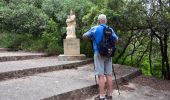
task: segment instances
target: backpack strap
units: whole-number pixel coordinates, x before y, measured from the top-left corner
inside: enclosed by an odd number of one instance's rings
[[[100,26],[103,26],[104,28],[108,27],[101,24]]]
[[[105,30],[105,28],[109,28],[109,26],[101,25],[99,25],[104,27]]]
[[[96,40],[94,36],[93,35],[92,40],[94,40],[96,44],[98,49],[99,49],[99,45]],[[107,26],[101,25],[99,25],[104,27],[103,31],[106,27]]]
[[[92,38],[95,42],[99,50],[99,45],[96,40],[94,36]],[[103,32],[104,33],[104,30],[107,29],[105,28],[110,26],[107,26],[100,24],[100,26],[104,27]],[[103,35],[104,35],[105,34],[103,34]]]

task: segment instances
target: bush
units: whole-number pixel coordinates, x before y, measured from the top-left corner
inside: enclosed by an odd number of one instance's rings
[[[8,6],[3,7],[1,10],[1,17],[0,15],[1,26],[3,30],[7,30],[11,32],[18,33],[29,33],[34,35],[37,36],[44,31],[46,24],[48,20],[48,16],[40,9],[39,9],[33,5],[28,5],[27,3],[23,3],[23,2],[18,5],[14,3],[11,2]]]
[[[0,47],[5,48],[9,47],[9,46],[13,41],[14,38],[12,37],[15,37],[15,34],[13,34],[1,33],[0,36]]]
[[[36,38],[30,38],[30,40],[26,42],[23,42],[21,45],[22,50],[27,51],[32,51],[43,52],[44,51],[43,48],[44,48],[42,43],[40,39],[39,38],[35,39]]]
[[[55,33],[51,33],[45,32],[42,34],[41,40],[42,44],[43,44],[44,48],[45,51],[51,54],[58,54],[62,53],[63,50],[61,46],[57,45],[59,44],[58,41],[59,43],[59,38],[61,37],[57,36],[57,33],[53,32]]]
[[[61,39],[62,41],[61,37],[62,37],[60,32],[58,32],[58,27],[56,23],[51,19],[50,18],[46,26],[45,30],[40,36],[36,36],[36,38],[34,35],[26,33],[19,34],[15,33],[6,33],[0,34],[0,46],[5,48],[9,48],[13,50],[18,50],[31,51],[46,52],[50,54],[58,54],[62,53],[63,49],[62,50]]]
[[[3,33],[2,35],[1,33],[0,40],[0,46],[5,48],[9,48],[13,50],[21,50],[21,47],[20,46],[23,42],[28,41],[29,41],[30,35],[23,34],[9,33]]]
[[[62,45],[60,45],[61,39],[62,37],[60,32],[58,32],[59,28],[58,30],[58,26],[56,22],[54,22],[51,18],[48,22],[46,29],[45,33],[44,31],[41,37],[41,41],[44,46],[44,47],[45,52],[48,52],[50,54],[58,54],[62,53],[63,49],[62,50]]]

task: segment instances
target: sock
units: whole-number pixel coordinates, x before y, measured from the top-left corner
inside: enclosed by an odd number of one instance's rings
[[[101,99],[105,98],[105,96],[100,96]]]

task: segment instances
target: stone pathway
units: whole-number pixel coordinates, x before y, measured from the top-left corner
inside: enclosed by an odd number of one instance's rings
[[[0,73],[5,72],[20,70],[35,68],[39,68],[51,66],[55,66],[60,65],[69,64],[81,62],[84,60],[69,61],[58,61],[58,58],[56,57],[45,57],[43,58],[35,59],[25,60],[15,61],[5,62],[1,62],[0,65]]]
[[[25,77],[18,79],[14,79],[1,82],[0,83],[0,100],[38,100],[56,95],[68,92],[74,90],[89,86],[95,84],[93,80],[94,76],[90,65],[76,69],[64,70],[54,72],[50,72],[41,74],[38,74],[33,76]]]
[[[0,82],[0,100],[38,100],[42,99],[47,100],[70,100],[71,96],[76,94],[77,95],[84,96],[84,94],[88,94],[91,89],[94,89],[97,91],[96,88],[94,88],[95,84],[93,68],[93,64],[86,64],[88,65],[79,66],[78,68],[74,69],[69,69],[51,72],[39,74],[33,75],[35,76],[30,76],[17,79],[14,79],[3,81]],[[123,74],[121,73],[117,73],[118,81],[121,82],[121,78],[127,77],[129,75],[137,72],[139,70],[130,68],[128,69],[130,70]],[[123,70],[125,66],[115,66],[116,71],[117,70],[119,69]],[[72,100],[78,100],[75,95]],[[124,69],[127,70],[127,67]]]
[[[43,54],[39,53],[13,52],[6,52],[2,51],[4,52],[0,52],[0,59],[6,59],[1,61],[0,62],[0,100],[93,100],[97,95],[97,90],[95,81],[94,76],[94,68],[93,63],[90,63],[91,60],[63,61],[59,61],[57,57],[47,57]],[[129,82],[129,84],[123,85],[119,85],[121,94],[119,96],[114,83],[113,100],[170,100],[170,91],[156,90],[148,86],[143,86],[137,83]],[[127,66],[116,64],[114,64],[116,74],[118,83],[121,84],[138,76],[140,73],[139,69]],[[114,76],[113,79],[114,81]]]
[[[42,53],[37,53],[23,52],[0,52],[0,57],[6,57],[19,56],[26,56],[30,55],[28,56],[33,55],[41,55],[39,56],[44,55],[46,54]]]
[[[35,53],[23,52],[19,51],[21,52],[14,52],[4,51],[0,51],[0,62],[11,61],[23,60],[28,59],[33,59],[42,57],[47,56],[47,54],[41,53]]]

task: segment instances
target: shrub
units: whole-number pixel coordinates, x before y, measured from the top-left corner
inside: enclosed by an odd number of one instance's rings
[[[23,34],[9,33],[3,33],[1,34],[0,35],[0,46],[6,48],[10,48],[12,50],[22,50],[21,44],[25,44],[24,43],[29,41],[31,37],[32,38],[33,37],[29,34]]]
[[[1,25],[2,29],[7,30],[11,32],[20,33],[29,33],[34,35],[37,36],[44,31],[46,24],[48,20],[48,16],[40,9],[39,9],[33,5],[29,5],[25,3],[21,3],[18,5],[12,2],[7,6],[3,7],[1,10],[1,17],[0,15]]]

